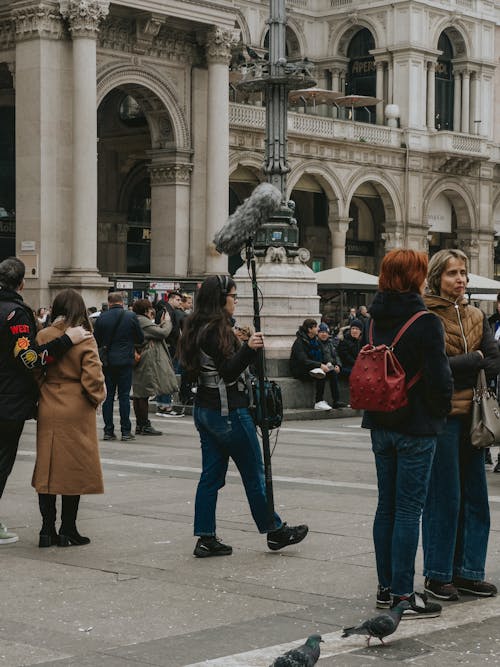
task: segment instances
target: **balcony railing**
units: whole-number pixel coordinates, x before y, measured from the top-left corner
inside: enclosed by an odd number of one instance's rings
[[[363,142],[381,145],[399,147],[401,143],[401,130],[382,126],[341,120],[320,116],[288,112],[288,132],[292,135],[306,136],[321,139],[338,139]],[[265,124],[265,108],[235,103],[230,103],[230,125],[237,127],[244,127],[264,130]]]
[[[454,132],[441,131],[430,136],[429,149],[433,151],[464,154],[483,155],[487,155],[488,151],[488,141],[483,137],[465,134],[454,133]]]

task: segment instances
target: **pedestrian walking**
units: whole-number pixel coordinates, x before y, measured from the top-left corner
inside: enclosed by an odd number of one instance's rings
[[[445,353],[443,327],[438,317],[429,313],[420,317],[409,326],[395,346],[394,353],[405,372],[407,382],[421,372],[421,377],[408,392],[409,403],[402,413],[364,412],[362,427],[370,429],[372,446],[376,464],[378,487],[378,502],[373,527],[373,534],[378,578],[377,607],[395,607],[404,599],[408,600],[409,608],[403,615],[414,618],[439,616],[442,607],[414,589],[414,566],[419,537],[420,520],[425,501],[438,434],[444,429],[452,392],[451,370]],[[382,262],[379,278],[379,288],[371,307],[373,344],[390,346],[400,330],[413,315],[426,311],[422,296],[426,281],[428,259],[426,254],[412,250],[400,249],[387,252]]]
[[[34,369],[48,366],[76,345],[89,338],[92,335],[81,326],[69,327],[64,334],[43,345],[36,344],[37,325],[32,310],[24,303],[21,293],[24,287],[25,264],[14,256],[0,262],[0,461],[0,499],[3,494],[7,480],[12,470],[25,420],[35,417],[38,388],[33,373]],[[0,522],[0,545],[13,543],[18,540],[18,536]]]
[[[457,600],[460,592],[486,597],[497,594],[496,586],[484,580],[487,549],[490,526],[490,517],[484,457],[484,450],[472,447],[470,433],[473,391],[480,370],[484,369],[488,381],[494,380],[500,370],[500,355],[488,322],[481,311],[468,303],[465,294],[468,278],[468,258],[461,250],[451,249],[438,251],[429,262],[428,291],[425,300],[427,308],[441,319],[445,333],[446,349],[453,375],[454,387],[451,409],[444,432],[439,435],[423,518],[422,534],[423,538],[425,590],[439,600]]]
[[[37,451],[32,483],[38,494],[42,525],[39,535],[39,547],[48,547],[56,544],[62,547],[88,544],[91,540],[79,533],[76,524],[80,495],[104,493],[97,437],[96,410],[105,398],[105,382],[95,340],[92,335],[79,345],[72,348],[60,360],[46,368],[45,372],[36,372],[40,390],[38,409],[36,446]],[[37,342],[41,344],[51,341],[62,335],[69,327],[82,326],[88,331],[92,331],[85,304],[80,294],[72,289],[65,289],[55,297],[52,308],[52,324],[40,331],[37,336]],[[56,495],[62,495],[61,522],[59,534],[56,529]]]
[[[177,390],[177,382],[168,347],[166,342],[172,329],[172,323],[165,310],[160,318],[160,323],[155,325],[155,310],[151,303],[148,299],[138,299],[133,306],[133,310],[137,317],[144,336],[144,342],[140,348],[140,359],[134,368],[132,385],[133,393],[133,403],[136,420],[136,435],[155,436],[163,433],[153,427],[149,418],[149,397],[159,394],[171,393]]]
[[[275,513],[273,517],[269,516],[262,456],[256,430],[248,409],[248,398],[244,376],[245,369],[256,360],[257,351],[265,346],[262,332],[254,332],[246,343],[240,343],[233,330],[233,319],[237,298],[235,281],[226,276],[210,276],[204,280],[198,293],[193,313],[186,319],[180,345],[180,360],[191,380],[198,379],[198,388],[195,396],[194,421],[200,436],[202,456],[202,471],[198,485],[195,504],[194,535],[198,537],[194,552],[197,557],[223,556],[232,554],[232,547],[220,541],[216,534],[216,507],[219,491],[224,485],[229,459],[233,459],[241,476],[254,521],[260,533],[267,533],[267,545],[272,550],[299,543],[307,536],[307,525],[289,526]]]

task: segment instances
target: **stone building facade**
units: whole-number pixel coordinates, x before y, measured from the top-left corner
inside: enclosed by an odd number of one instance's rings
[[[165,0],[159,4],[129,0],[116,5],[105,0],[0,0],[0,257],[15,252],[28,263],[28,297],[33,304],[47,304],[55,290],[68,285],[80,288],[90,304],[102,299],[112,278],[185,280],[228,269],[228,260],[214,252],[211,238],[230,213],[262,179],[265,110],[259,95],[243,95],[236,85],[242,68],[265,66],[269,5],[259,0]],[[377,99],[362,106],[316,104],[306,97],[289,110],[289,195],[296,203],[301,245],[309,249],[314,271],[344,265],[374,273],[387,249],[404,246],[433,252],[442,247],[460,246],[470,257],[473,272],[492,277],[500,271],[495,261],[496,233],[500,231],[499,145],[500,122],[495,113],[499,83],[496,65],[500,51],[499,4],[490,0],[287,0],[287,59],[310,59],[319,88]],[[238,267],[238,258],[229,258],[230,269]],[[247,45],[263,59],[248,56]]]

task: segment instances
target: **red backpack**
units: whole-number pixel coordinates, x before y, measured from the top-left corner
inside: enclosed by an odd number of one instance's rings
[[[352,369],[349,380],[350,390],[350,403],[352,408],[356,409],[388,413],[393,412],[408,405],[408,390],[418,382],[422,375],[422,371],[418,372],[410,381],[406,382],[406,374],[394,352],[394,348],[411,324],[429,311],[419,311],[408,320],[401,328],[390,345],[383,345],[373,346],[373,320],[371,320],[369,330],[369,344],[365,345],[360,351]]]

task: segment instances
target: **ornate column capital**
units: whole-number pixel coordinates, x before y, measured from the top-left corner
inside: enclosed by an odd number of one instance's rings
[[[188,185],[190,182],[190,178],[192,170],[192,164],[188,163],[163,163],[155,164],[149,165],[148,169],[152,186],[157,185],[166,185],[181,184]]]
[[[68,22],[69,30],[73,38],[78,37],[85,37],[96,38],[101,20],[106,17],[109,12],[109,0],[60,0],[60,10],[62,15]]]
[[[11,18],[14,25],[16,41],[20,41],[39,38],[54,39],[63,39],[65,32],[65,27],[60,13],[58,4],[41,0],[38,4],[16,4],[11,12]]]
[[[206,58],[209,63],[225,63],[229,64],[231,57],[231,49],[238,41],[239,31],[235,30],[228,30],[217,26],[213,26],[206,32]]]
[[[335,218],[328,221],[328,225],[330,230],[332,234],[335,233],[346,234],[349,228],[350,224],[354,218],[348,217],[346,218]],[[345,244],[345,239],[343,241]]]

